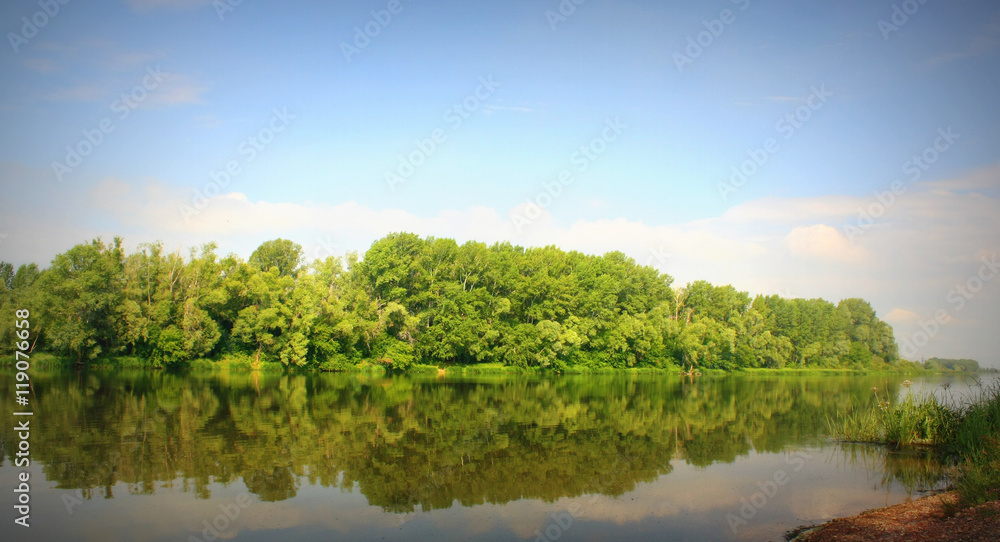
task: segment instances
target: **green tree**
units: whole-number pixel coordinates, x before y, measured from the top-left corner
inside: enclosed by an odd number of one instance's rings
[[[12,264],[5,262],[0,262],[0,314],[8,315],[0,320],[0,353],[9,355],[13,354],[16,344],[21,342],[15,334],[27,329],[32,345],[36,344],[40,327],[38,318],[41,314],[39,310],[40,306],[37,299],[37,289],[33,287],[40,274],[36,264],[22,264],[15,272]],[[19,310],[28,310],[30,316],[28,320],[30,327],[26,328],[21,328],[16,327],[19,320],[12,316]]]
[[[116,238],[110,247],[97,238],[89,244],[77,245],[54,259],[50,268],[38,279],[39,289],[46,307],[42,327],[49,345],[53,350],[74,360],[79,364],[85,364],[103,354],[112,355],[120,352],[123,346],[124,326],[123,303],[125,299],[123,265],[124,257],[120,238]]]
[[[486,244],[395,233],[375,241],[363,257],[356,254],[303,264],[301,246],[282,238],[262,243],[246,262],[234,254],[219,258],[212,243],[186,255],[165,252],[161,243],[145,243],[126,258],[118,238],[110,248],[98,240],[58,255],[49,270],[0,264],[0,307],[41,307],[35,334],[43,347],[83,363],[104,355],[126,354],[147,359],[156,365],[182,364],[193,359],[233,355],[297,366],[345,369],[368,360],[399,370],[419,360],[446,364],[497,363],[564,371],[576,366],[603,368],[695,366],[722,369],[795,366],[880,368],[899,361],[891,326],[878,319],[869,302],[848,298],[835,305],[822,299],[783,299],[778,296],[751,296],[732,287],[697,281],[675,290],[671,277],[615,251],[599,256],[561,250],[555,247],[526,248],[505,243]],[[949,365],[969,371],[974,365],[960,361]],[[11,329],[0,323],[0,336],[10,337]]]
[[[291,241],[278,238],[274,240],[264,242],[253,252],[249,260],[250,264],[261,271],[268,272],[272,267],[277,268],[279,276],[293,276],[297,274],[303,258],[303,251],[301,246]]]

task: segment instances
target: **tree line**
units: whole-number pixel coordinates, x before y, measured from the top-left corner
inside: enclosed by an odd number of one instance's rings
[[[975,373],[981,370],[979,363],[975,360],[969,359],[945,359],[933,357],[926,360],[925,365],[928,369],[935,370],[942,369],[960,372],[964,372]]]
[[[803,367],[877,369],[900,363],[892,330],[864,300],[785,299],[775,295],[751,297],[731,286],[716,286],[702,280],[675,288],[672,277],[616,251],[598,256],[553,247],[525,248],[505,242],[490,245],[396,232],[374,242],[362,258],[356,253],[305,262],[301,245],[280,238],[262,243],[246,261],[234,254],[219,257],[215,243],[201,246],[184,257],[178,252],[167,253],[161,243],[146,243],[126,255],[121,238],[80,244],[55,257],[48,268],[0,263],[0,315],[30,308],[32,346],[85,366],[110,357],[135,356],[156,367],[181,366],[193,360],[237,360],[340,371],[368,363],[403,370],[415,363],[464,365],[485,363],[552,370],[679,366],[712,369]],[[16,339],[12,316],[0,319],[1,352],[9,355]]]

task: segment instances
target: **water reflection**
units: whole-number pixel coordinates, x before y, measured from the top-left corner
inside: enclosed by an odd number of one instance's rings
[[[919,493],[941,490],[947,487],[955,471],[954,467],[940,462],[939,453],[930,448],[923,448],[892,450],[884,447],[853,443],[845,443],[832,448],[833,460],[844,464],[855,470],[863,470],[867,475],[873,487],[889,492],[895,484],[899,484],[911,495]]]
[[[740,469],[717,479],[722,466],[810,447],[834,455],[823,460],[834,468],[862,470],[884,488],[901,484],[909,493],[935,485],[942,477],[933,460],[884,454],[879,448],[829,446],[827,418],[870,396],[873,385],[898,394],[899,382],[856,377],[704,377],[690,381],[672,377],[610,376],[464,379],[374,378],[352,375],[284,376],[246,373],[213,375],[62,373],[33,376],[36,425],[32,433],[32,458],[57,489],[78,491],[81,499],[187,493],[214,501],[243,485],[260,502],[295,502],[301,509],[310,498],[330,499],[329,488],[362,495],[368,504],[395,515],[481,506],[516,508],[525,502],[560,503],[575,499],[615,500],[694,479],[693,484],[737,484]],[[726,510],[740,493],[707,492],[704,507]],[[669,490],[672,497],[642,506],[665,514],[666,503],[678,495],[698,493],[688,485]],[[14,433],[4,424],[1,443],[8,462],[13,460]],[[1,374],[0,387],[12,389],[11,374]],[[4,401],[0,416],[11,416]]]

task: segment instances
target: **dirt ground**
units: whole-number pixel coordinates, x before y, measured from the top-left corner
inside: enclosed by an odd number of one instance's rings
[[[870,510],[853,517],[835,519],[822,525],[794,532],[797,536],[791,539],[796,542],[858,542],[862,541],[893,542],[957,541],[970,542],[1000,542],[1000,501],[994,501],[977,507],[959,511],[950,516],[946,514],[946,503],[955,503],[955,493],[943,493],[884,508]]]

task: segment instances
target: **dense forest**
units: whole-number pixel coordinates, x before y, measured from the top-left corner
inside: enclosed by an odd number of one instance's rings
[[[847,298],[836,304],[820,299],[784,299],[778,296],[757,296],[701,281],[674,288],[672,277],[615,251],[598,257],[551,247],[524,248],[507,243],[487,244],[396,233],[376,241],[367,252],[304,263],[302,247],[283,238],[262,243],[246,261],[236,255],[218,256],[214,243],[192,250],[188,256],[165,252],[161,243],[143,244],[127,255],[119,237],[110,245],[98,239],[57,255],[48,268],[0,263],[0,314],[13,315],[16,309],[29,309],[33,352],[48,352],[83,365],[127,355],[157,367],[182,366],[193,360],[247,364],[280,363],[286,366],[339,370],[370,364],[403,370],[414,364],[464,365],[484,363],[551,370],[680,366],[713,369],[802,367],[876,369],[900,363],[891,326],[878,319],[868,301]],[[9,355],[15,342],[14,317],[0,318],[0,353]]]

